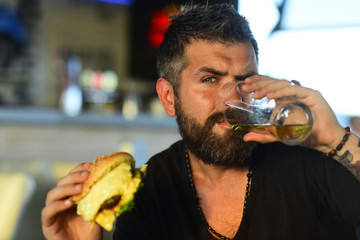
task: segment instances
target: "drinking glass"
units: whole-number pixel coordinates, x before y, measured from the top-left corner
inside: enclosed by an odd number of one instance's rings
[[[218,92],[216,98],[216,110],[224,113],[225,119],[234,130],[238,130],[256,132],[261,133],[268,132],[287,145],[295,145],[301,143],[310,135],[313,124],[313,115],[309,107],[293,98],[269,99],[265,97],[261,99],[255,99],[252,97],[252,93],[242,91],[243,82],[229,82],[222,87]]]

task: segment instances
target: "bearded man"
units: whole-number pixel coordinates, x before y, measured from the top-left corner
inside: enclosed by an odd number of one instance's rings
[[[355,225],[360,226],[360,187],[358,166],[360,157],[359,137],[344,129],[338,122],[332,110],[318,91],[292,84],[288,81],[264,76],[258,73],[258,47],[245,18],[229,5],[197,6],[182,12],[173,19],[160,49],[157,64],[159,77],[156,88],[162,104],[168,115],[176,117],[181,135],[183,139],[150,159],[144,184],[135,197],[135,205],[132,211],[121,214],[116,223],[114,239],[306,239],[356,239]],[[215,107],[215,96],[224,84],[235,81],[244,81],[243,91],[252,92],[254,98],[268,97],[272,99],[294,97],[309,107],[314,115],[314,126],[305,146],[285,146],[270,134],[234,131]],[[87,165],[79,165],[52,190],[43,213],[43,230],[48,239],[54,239],[61,234],[74,237],[100,239],[98,226],[92,234],[85,230],[83,221],[70,210],[72,204],[67,201],[68,197],[80,193],[75,187],[85,181]],[[80,227],[58,228],[62,224]],[[66,211],[68,218],[63,218]]]

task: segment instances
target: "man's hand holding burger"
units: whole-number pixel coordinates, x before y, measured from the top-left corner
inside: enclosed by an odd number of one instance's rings
[[[102,235],[102,228],[111,231],[116,216],[132,208],[134,196],[140,185],[142,177],[146,169],[146,164],[140,169],[135,169],[135,161],[131,155],[127,153],[119,152],[107,155],[102,155],[96,158],[94,163],[79,164],[66,176],[59,180],[55,188],[48,193],[45,207],[42,211],[42,226],[44,235],[48,240],[67,239],[101,239]]]
[[[90,230],[91,222],[85,222],[83,218],[76,213],[76,205],[69,197],[80,194],[82,192],[84,183],[88,178],[90,173],[89,170],[91,167],[92,163],[82,163],[73,168],[69,173],[69,174],[59,180],[55,188],[54,188],[47,194],[45,206],[42,211],[41,219],[42,221],[42,229],[46,239],[51,240],[76,239],[91,239],[95,240],[102,238],[102,230],[96,223],[92,230]]]

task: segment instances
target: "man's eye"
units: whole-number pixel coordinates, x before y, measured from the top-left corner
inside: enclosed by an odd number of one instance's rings
[[[215,77],[208,77],[204,79],[203,78],[202,82],[211,82],[209,83],[214,82],[217,80]]]

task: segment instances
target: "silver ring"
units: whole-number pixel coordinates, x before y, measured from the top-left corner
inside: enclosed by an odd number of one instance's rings
[[[291,80],[290,83],[291,86],[297,85],[295,86],[301,86],[300,82],[296,80]]]

